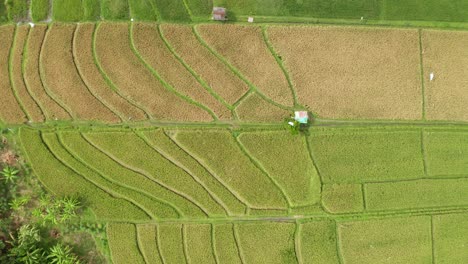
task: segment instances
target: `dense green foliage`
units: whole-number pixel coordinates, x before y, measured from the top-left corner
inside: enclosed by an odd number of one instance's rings
[[[8,19],[11,21],[20,21],[25,19],[28,17],[29,7],[29,2],[24,0],[5,0],[5,4],[7,9],[8,15]]]
[[[32,20],[36,22],[39,21],[45,20],[47,18],[49,10],[49,0],[31,0],[31,14]]]

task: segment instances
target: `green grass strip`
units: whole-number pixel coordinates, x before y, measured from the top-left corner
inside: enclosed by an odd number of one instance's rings
[[[213,111],[204,105],[184,95],[179,92],[162,78],[158,72],[152,67],[148,64],[148,63],[141,55],[138,51],[135,45],[133,38],[133,24],[132,22],[129,26],[129,35],[131,46],[131,48],[133,52],[142,63],[161,83],[166,89],[185,101],[200,108],[208,113],[215,121],[219,120],[219,119]]]
[[[422,30],[420,29],[418,30],[419,42],[419,47],[420,67],[421,84],[422,100],[422,120],[426,120],[426,104],[425,85],[424,68],[423,57],[423,53],[422,34]]]

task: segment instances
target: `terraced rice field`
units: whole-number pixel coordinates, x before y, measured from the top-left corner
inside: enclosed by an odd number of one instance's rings
[[[0,125],[17,131],[22,153],[36,176],[48,191],[58,196],[77,196],[85,200],[94,215],[83,216],[83,220],[105,224],[113,263],[464,263],[468,260],[466,248],[468,240],[468,118],[464,112],[465,92],[465,32],[367,27],[212,24],[167,24],[145,23],[140,20],[171,20],[175,17],[193,17],[200,5],[162,0],[132,1],[104,1],[100,2],[104,18],[117,19],[139,18],[139,22],[62,23],[0,26],[0,73],[1,83]],[[313,115],[313,121],[305,133],[291,135],[284,127],[284,119],[298,109],[306,109]],[[88,17],[97,15],[90,1],[67,2]],[[62,19],[79,20],[65,14],[53,13]],[[55,1],[54,6],[66,5],[65,1]],[[431,71],[437,77],[429,80]]]

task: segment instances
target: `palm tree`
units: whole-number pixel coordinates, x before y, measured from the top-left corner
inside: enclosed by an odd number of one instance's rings
[[[47,258],[50,262],[48,263],[57,264],[76,264],[80,263],[77,257],[71,252],[71,248],[69,246],[58,243],[50,249],[50,253],[48,254]]]
[[[16,168],[7,166],[3,168],[3,169],[0,173],[3,176],[5,181],[11,183],[13,183],[18,178],[17,175],[20,172]]]

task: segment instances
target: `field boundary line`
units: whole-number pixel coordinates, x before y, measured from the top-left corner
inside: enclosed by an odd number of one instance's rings
[[[67,106],[60,100],[57,97],[49,88],[47,85],[46,79],[43,67],[43,59],[44,55],[43,55],[45,44],[46,44],[49,33],[54,24],[53,23],[49,25],[47,25],[47,29],[43,39],[43,41],[41,45],[38,63],[39,74],[43,88],[47,95],[60,107],[73,119],[76,119],[76,116],[71,109]]]
[[[76,42],[78,31],[80,25],[78,23],[75,27],[73,35],[71,44],[71,48],[72,60],[77,73],[81,81],[86,88],[89,93],[102,105],[106,108],[123,122],[124,122],[124,120],[123,115],[109,104],[102,98],[95,93],[93,91],[85,80],[85,79],[80,68],[77,63],[76,58],[77,57],[76,52]]]
[[[271,54],[275,59],[278,65],[282,71],[288,83],[292,97],[294,105],[294,107],[299,107],[298,99],[297,98],[297,94],[294,88],[291,77],[286,69],[286,67],[282,59],[280,59],[271,42],[269,38],[267,30],[269,26],[262,25],[264,26],[261,26],[262,35],[263,39]]]
[[[366,195],[366,191],[365,187],[366,189],[365,183],[361,183],[360,185],[361,185],[362,198],[363,206],[363,210],[364,212],[367,211]]]
[[[424,171],[424,177],[427,178],[432,178],[429,176],[428,169],[427,153],[425,146],[425,133],[426,133],[424,129],[421,129],[421,152],[423,165]]]
[[[183,94],[178,91],[171,85],[163,79],[161,75],[147,62],[139,52],[134,42],[133,34],[133,30],[134,24],[129,24],[129,33],[130,47],[132,51],[135,55],[140,61],[146,69],[150,71],[153,76],[159,81],[166,90],[183,100],[190,104],[194,105],[208,113],[215,121],[219,119],[217,115],[208,107]]]
[[[180,169],[186,173],[196,182],[202,187],[211,198],[216,203],[222,208],[227,215],[229,215],[229,210],[222,200],[206,186],[206,184],[198,177],[194,175],[194,173],[189,170],[184,166],[177,161],[172,159],[167,153],[164,153],[151,143],[148,140],[145,136],[138,132],[134,132],[134,135],[141,139],[148,147],[157,153],[163,158],[176,167]]]
[[[186,224],[182,224],[181,227],[182,240],[183,248],[183,253],[187,264],[190,264],[190,258],[188,254],[187,236],[187,233]]]
[[[103,173],[102,173],[97,169],[93,166],[88,164],[87,162],[80,158],[78,154],[71,150],[63,140],[61,134],[56,134],[58,141],[63,148],[76,160],[84,166],[93,171],[99,175],[107,181],[112,183],[125,189],[128,189],[147,197],[148,198],[159,202],[166,205],[171,208],[181,217],[181,212],[176,206],[169,202],[160,198],[156,197],[152,194],[148,193],[137,188],[126,184],[121,183],[110,178]],[[89,145],[92,147],[94,146]],[[154,218],[157,219],[157,217]],[[88,144],[90,143],[85,143]]]
[[[156,238],[155,236],[156,242],[156,246],[159,254],[158,255],[162,263],[165,264],[166,262],[164,258],[163,253],[161,250],[160,232],[159,225],[160,224],[156,224],[155,226],[156,234]]]
[[[111,90],[114,92],[125,101],[129,103],[130,105],[143,112],[146,118],[149,120],[153,119],[152,115],[151,115],[147,109],[138,103],[124,95],[122,93],[120,90],[113,82],[102,67],[102,66],[98,58],[97,52],[96,50],[97,34],[99,27],[101,23],[96,23],[94,27],[93,33],[92,36],[92,51],[94,63],[97,68]]]
[[[215,261],[216,264],[219,264],[219,257],[217,253],[216,244],[215,228],[215,224],[211,223],[213,224],[210,224],[211,242],[211,246],[213,253],[213,254]]]
[[[244,82],[248,85],[249,89],[249,91],[253,91],[255,92],[261,97],[265,100],[278,107],[285,110],[291,110],[292,108],[282,105],[265,96],[262,92],[241,73],[239,69],[238,69],[228,61],[225,57],[221,55],[216,51],[202,38],[197,29],[197,25],[193,25],[192,30],[197,39],[201,44],[204,47],[228,68],[232,72]]]
[[[338,259],[339,264],[343,264],[344,262],[341,250],[341,242],[339,228],[338,224],[335,220],[334,222],[335,228],[334,232],[335,231],[336,248],[336,252]]]
[[[218,175],[209,169],[209,167],[204,165],[200,160],[187,150],[181,146],[182,145],[166,133],[168,132],[164,130],[164,134],[179,148],[185,153],[189,156],[195,161],[206,171],[215,179],[226,189],[241,203],[247,208],[250,208],[251,206],[241,195],[230,189],[222,179],[220,179]]]
[[[289,197],[278,182],[270,175],[260,162],[253,157],[253,156],[245,147],[236,136],[232,135],[239,149],[250,161],[250,162],[266,176],[280,192],[284,199],[285,199],[287,206],[286,210],[287,209],[288,213],[291,211],[292,203]]]
[[[90,183],[92,185],[111,196],[120,199],[124,200],[130,203],[137,208],[146,214],[150,219],[154,219],[146,210],[141,207],[131,199],[127,197],[121,195],[111,190],[108,190],[97,184],[92,180],[77,171],[77,170],[66,163],[60,158],[58,156],[55,152],[53,152],[51,148],[46,142],[46,141],[43,136],[43,133],[40,133],[40,137],[43,144],[53,157],[66,168],[67,168],[72,171],[79,177]]]
[[[428,217],[430,217],[431,231],[431,246],[432,260],[432,264],[435,264],[436,262],[436,251],[435,242],[436,242],[434,234],[435,232],[434,217],[433,215],[432,215]]]
[[[104,191],[108,193],[112,193],[121,197],[128,201],[130,201],[144,212],[153,220],[157,220],[153,213],[138,202],[132,198],[122,194],[117,191],[112,190],[107,187],[101,185],[94,180],[92,180],[83,173],[79,172],[79,169],[72,165],[63,158],[58,158],[60,155],[56,154],[53,156],[56,156],[61,162],[63,164],[70,169],[82,177],[87,179],[95,185]],[[59,138],[57,134],[50,134],[54,135],[55,139],[60,146],[70,157],[72,159],[82,166],[89,169],[94,173],[105,181],[110,182],[112,186],[114,183],[98,172],[90,168],[84,163],[79,160],[62,145]],[[45,144],[47,144],[47,140],[44,139]],[[48,145],[50,150],[54,149]],[[44,137],[44,133],[41,133],[41,136]],[[118,186],[120,184],[114,184]],[[125,188],[128,189],[130,188]]]
[[[176,195],[181,197],[188,202],[200,210],[205,216],[209,216],[208,212],[201,206],[193,198],[188,195],[177,190],[158,180],[150,174],[143,170],[138,168],[134,168],[117,158],[113,155],[102,148],[95,144],[90,140],[83,134],[81,133],[82,137],[90,144],[102,153],[108,157],[113,160],[121,166],[129,170],[141,175],[145,177],[149,180],[154,182],[169,191]],[[183,213],[182,218],[186,215]]]
[[[238,255],[240,260],[242,264],[245,264],[245,257],[242,250],[239,239],[240,240],[237,228],[235,223],[231,223],[232,226],[233,236],[234,241],[237,248]]]
[[[138,250],[143,259],[146,264],[151,264],[148,261],[146,254],[144,252],[141,241],[140,240],[139,230],[137,225],[133,224],[134,227],[136,232],[136,241]]]
[[[21,61],[21,69],[22,79],[27,92],[40,111],[41,116],[42,115],[44,122],[48,119],[46,116],[44,108],[41,104],[38,99],[34,97],[32,92],[31,91],[28,83],[26,78],[25,77],[25,73],[26,65],[28,62],[28,48],[27,48],[30,41],[31,31],[29,28],[27,36],[24,43],[23,51],[23,55]]]
[[[188,14],[191,21],[193,21],[193,14],[189,6],[188,5],[187,0],[183,0],[183,3],[186,10]]]
[[[295,253],[298,264],[303,264],[303,260],[301,242],[301,232],[302,226],[300,222],[296,220],[295,225],[296,225],[294,237]]]
[[[13,75],[13,59],[15,51],[15,49],[17,45],[17,36],[18,26],[15,26],[14,29],[12,44],[11,43],[8,58],[8,70],[9,74],[10,86],[12,93],[19,107],[24,114],[28,121],[32,120],[31,119],[31,116],[26,109],[23,104],[16,90]],[[28,35],[29,33],[29,27],[28,29]]]
[[[419,49],[419,57],[420,71],[422,100],[422,119],[426,121],[426,105],[427,107],[426,100],[425,88],[424,65],[424,61],[423,57],[424,53],[422,41],[422,29],[418,29]]]
[[[306,141],[306,146],[309,156],[310,159],[316,171],[320,181],[320,206],[324,211],[328,211],[325,206],[324,207],[322,196],[323,198],[323,187],[325,183],[324,178],[319,168],[313,153],[309,139],[310,135],[308,135],[304,137],[305,143]],[[331,178],[330,181],[331,183]]]
[[[158,25],[157,26],[158,32],[160,37],[165,44],[167,48],[179,62],[179,63],[183,65],[187,70],[201,85],[204,89],[218,101],[231,111],[233,110],[233,106],[227,103],[221,96],[216,93],[200,75],[196,73],[196,71],[192,69],[190,65],[189,66],[182,57],[176,51],[174,47],[170,44],[169,40],[165,37],[162,29],[160,24]]]
[[[151,0],[149,0],[150,3],[153,9],[154,10],[152,10],[155,16],[155,21],[153,22],[157,22],[156,23],[162,20],[161,17],[159,10],[157,6],[157,3],[155,1]]]

